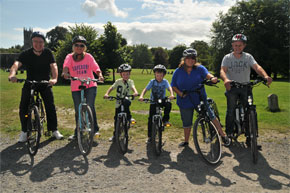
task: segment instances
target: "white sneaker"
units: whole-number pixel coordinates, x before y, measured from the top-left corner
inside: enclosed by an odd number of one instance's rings
[[[26,142],[27,140],[27,132],[25,132],[21,131],[20,136],[18,142]]]
[[[61,133],[57,130],[53,132],[52,135],[53,136],[57,139],[59,139],[57,140],[63,139],[63,135],[61,134],[59,134]]]

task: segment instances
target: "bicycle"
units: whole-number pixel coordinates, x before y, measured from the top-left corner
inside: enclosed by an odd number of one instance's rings
[[[129,136],[128,131],[130,127],[130,123],[134,124],[137,122],[131,122],[131,120],[128,120],[127,115],[126,111],[125,113],[124,101],[129,99],[134,100],[134,95],[128,95],[124,97],[123,98],[119,97],[110,96],[109,95],[107,99],[111,101],[116,100],[120,101],[121,112],[116,115],[117,117],[117,119],[115,127],[115,137],[118,147],[119,152],[124,155],[128,150],[128,142]]]
[[[82,155],[86,156],[87,155],[91,152],[93,142],[94,134],[94,122],[91,107],[86,103],[86,99],[84,95],[85,94],[85,90],[90,83],[91,82],[96,82],[103,83],[96,79],[92,79],[90,78],[84,79],[76,77],[69,78],[73,81],[80,81],[82,85],[78,86],[81,91],[81,101],[78,108],[78,116],[77,133],[77,137],[79,149]]]
[[[183,91],[184,95],[193,92],[199,94],[200,103],[196,109],[197,113],[197,118],[194,124],[193,129],[193,136],[195,147],[199,154],[206,163],[213,165],[217,164],[220,161],[222,149],[221,138],[217,128],[211,120],[207,112],[207,108],[205,104],[204,98],[202,95],[201,91],[204,87],[204,85],[211,86],[215,86],[216,83],[212,83],[212,82],[208,80],[204,80],[199,86],[198,88],[191,91]],[[218,121],[220,120],[216,104],[212,98],[206,98],[207,102],[213,110]]]
[[[39,145],[41,136],[44,132],[43,124],[46,120],[45,119],[45,113],[42,100],[40,96],[39,91],[36,89],[38,85],[45,84],[45,85],[49,84],[49,81],[44,80],[40,81],[32,81],[24,79],[17,79],[17,82],[20,83],[25,82],[31,85],[30,100],[28,109],[28,113],[24,116],[28,119],[27,124],[27,145],[28,151],[31,156],[35,156],[39,148]]]
[[[259,78],[251,82],[241,83],[234,81],[230,83],[232,88],[233,87],[238,88],[242,88],[246,87],[247,89],[247,102],[245,108],[242,104],[241,100],[239,98],[237,101],[235,109],[235,119],[233,131],[233,136],[231,136],[231,140],[234,140],[236,143],[239,136],[244,133],[248,130],[249,135],[250,139],[251,152],[253,160],[253,163],[256,164],[258,160],[258,147],[257,145],[258,129],[257,114],[256,109],[256,105],[253,104],[253,95],[252,90],[254,86],[262,82],[268,87],[270,87],[266,85],[267,81],[263,78]]]
[[[155,155],[158,156],[161,154],[162,150],[162,146],[164,146],[164,144],[162,142],[162,133],[164,130],[164,126],[168,127],[171,125],[164,125],[163,121],[162,120],[162,103],[165,102],[172,102],[170,101],[172,100],[167,97],[163,98],[165,99],[159,99],[153,100],[147,99],[143,99],[143,102],[147,103],[150,102],[154,102],[156,105],[156,109],[155,113],[152,118],[152,130],[151,137],[152,143],[152,148]]]

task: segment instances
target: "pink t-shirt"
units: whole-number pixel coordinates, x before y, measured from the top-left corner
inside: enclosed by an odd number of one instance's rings
[[[70,75],[74,77],[83,78],[85,79],[90,78],[94,78],[93,72],[99,72],[101,71],[98,64],[97,63],[91,54],[88,53],[87,52],[82,60],[77,62],[73,60],[72,54],[68,54],[65,59],[63,66],[63,68],[66,67],[68,67]],[[80,91],[79,87],[81,84],[81,82],[79,81],[71,81],[71,91]],[[97,86],[97,83],[91,81],[89,85],[86,85],[87,87],[88,88]]]

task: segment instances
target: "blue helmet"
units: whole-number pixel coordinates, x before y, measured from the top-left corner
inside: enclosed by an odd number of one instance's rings
[[[183,57],[195,57],[196,59],[197,55],[197,51],[196,50],[192,48],[189,48],[183,51]]]

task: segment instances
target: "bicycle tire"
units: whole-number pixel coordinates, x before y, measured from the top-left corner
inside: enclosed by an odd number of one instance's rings
[[[155,155],[158,156],[161,154],[162,150],[162,133],[161,122],[160,118],[156,120],[155,120],[152,125],[152,132],[151,136],[152,142],[152,148]]]
[[[205,162],[211,165],[216,165],[220,161],[222,148],[221,146],[221,142],[220,137],[216,128],[212,122],[210,121],[206,121],[203,117],[199,117],[194,123],[193,132],[194,143],[197,151],[202,158]]]
[[[79,149],[82,155],[86,156],[87,155],[91,152],[94,134],[94,124],[93,119],[92,112],[89,106],[87,105],[83,105],[81,109],[81,118],[79,118],[79,122],[81,119],[81,123],[78,123],[77,132],[77,136]]]
[[[249,130],[251,142],[251,152],[253,160],[253,163],[256,164],[258,160],[258,156],[257,139],[257,120],[255,115],[255,111],[254,110],[250,110],[249,115],[248,113],[249,119]]]
[[[128,150],[128,129],[127,127],[128,123],[125,117],[119,117],[117,121],[116,132],[115,131],[117,145],[118,147],[119,152],[124,155]]]
[[[32,156],[36,155],[37,151],[38,151],[41,135],[41,126],[38,108],[35,104],[32,108],[30,108],[28,113],[27,132],[27,146],[29,154]]]

